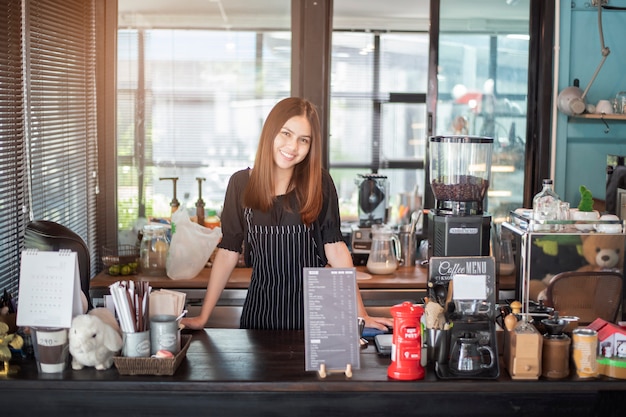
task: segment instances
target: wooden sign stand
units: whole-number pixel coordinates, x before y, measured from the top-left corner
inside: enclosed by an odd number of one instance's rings
[[[325,378],[330,374],[335,372],[339,372],[338,370],[336,371],[330,371],[326,369],[326,365],[323,363],[320,364],[320,369],[318,370],[318,374],[321,378]],[[348,378],[352,378],[352,365],[347,363],[346,368],[346,369],[342,371],[345,375]]]

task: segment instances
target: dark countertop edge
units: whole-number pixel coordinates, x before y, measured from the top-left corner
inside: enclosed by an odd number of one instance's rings
[[[161,376],[131,377],[124,379],[103,381],[97,380],[5,380],[0,382],[0,391],[25,389],[30,390],[62,391],[67,390],[77,391],[94,390],[112,392],[137,391],[201,393],[246,392],[350,392],[355,393],[366,392],[411,393],[487,393],[593,393],[605,391],[626,391],[626,380],[606,380],[602,379],[581,381],[572,380],[560,381],[535,380],[519,381],[486,380],[418,381],[380,381],[336,380],[337,376],[330,375],[329,380],[273,381],[224,381],[220,380],[206,381],[169,381],[158,378],[170,378]]]

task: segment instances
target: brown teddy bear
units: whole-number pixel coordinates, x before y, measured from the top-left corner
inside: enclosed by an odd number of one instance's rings
[[[622,234],[593,233],[591,234],[581,235],[581,254],[588,263],[577,269],[579,271],[621,270],[623,265],[625,240]],[[546,299],[546,289],[554,275],[548,275],[542,280],[531,280],[529,292],[530,298],[537,301]]]
[[[612,234],[596,233],[598,234],[581,235],[582,245],[582,254],[588,263],[577,270],[582,271],[591,271],[617,269],[621,269],[623,265],[623,257],[625,241],[624,240],[624,235],[620,234]]]

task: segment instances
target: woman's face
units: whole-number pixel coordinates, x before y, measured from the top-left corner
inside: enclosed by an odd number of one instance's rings
[[[274,140],[273,147],[273,155],[275,164],[279,169],[292,170],[299,163],[304,160],[310,150],[311,140],[311,128],[307,118],[304,116],[294,116],[285,123]]]

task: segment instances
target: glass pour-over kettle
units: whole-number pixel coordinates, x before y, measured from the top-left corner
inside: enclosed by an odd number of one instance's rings
[[[398,237],[389,226],[382,224],[376,224],[371,226],[372,242],[370,252],[366,266],[369,272],[373,274],[389,274],[396,270],[401,259],[401,247]]]

